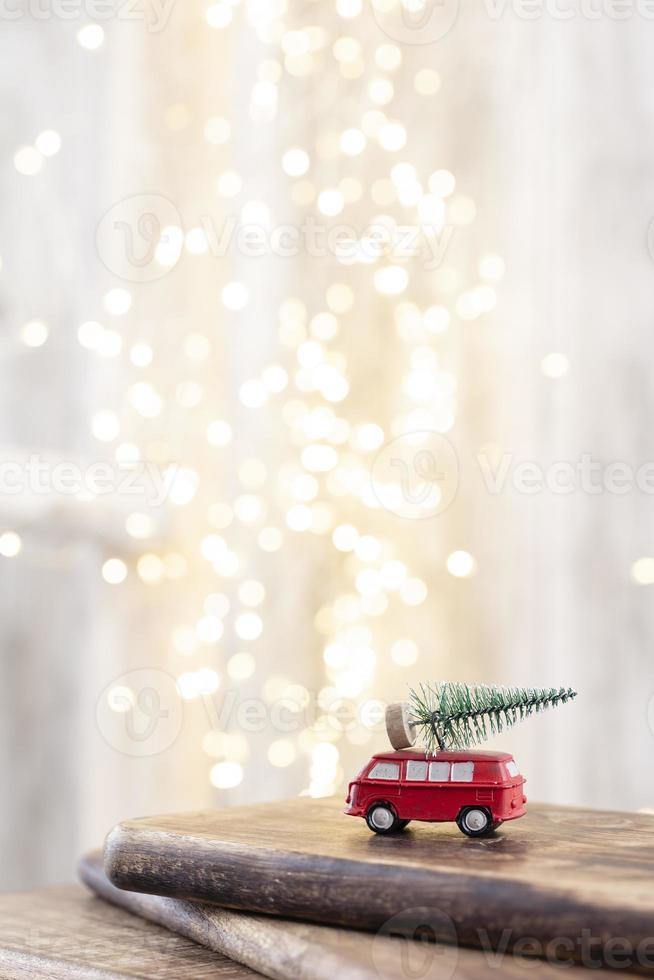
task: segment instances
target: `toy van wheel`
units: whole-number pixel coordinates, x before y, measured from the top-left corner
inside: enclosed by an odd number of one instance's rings
[[[493,831],[494,827],[491,813],[487,809],[479,807],[467,807],[462,809],[457,818],[457,824],[460,830],[469,837],[479,837],[487,835]]]
[[[394,811],[389,805],[383,804],[374,804],[368,811],[366,815],[366,821],[369,829],[378,834],[388,834],[393,832],[399,828],[400,823]]]

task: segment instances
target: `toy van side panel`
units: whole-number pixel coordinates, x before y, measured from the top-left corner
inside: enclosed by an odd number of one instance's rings
[[[438,818],[454,822],[464,806],[480,805],[478,798],[480,789],[472,783],[466,783],[454,781],[443,785],[442,797],[444,805],[442,810],[443,816]],[[484,794],[485,801],[483,806],[492,806],[492,801]]]
[[[419,781],[405,781],[402,788],[401,801],[401,818],[430,821],[448,820],[451,807],[446,783]]]
[[[402,772],[402,784],[398,812],[401,819],[436,822],[454,819],[458,812],[453,801],[449,783],[428,779],[429,771],[423,759],[408,760],[403,763]],[[424,773],[420,771],[424,766]]]
[[[407,773],[403,784],[402,795],[403,818],[430,821],[455,821],[463,807],[482,804],[492,810],[497,792],[497,781],[502,777],[498,767],[494,762],[475,761],[473,771],[467,773],[468,778],[464,778],[460,769],[457,774],[448,761],[441,761],[446,770],[442,781],[431,778],[434,774],[431,764],[423,779],[410,780]]]

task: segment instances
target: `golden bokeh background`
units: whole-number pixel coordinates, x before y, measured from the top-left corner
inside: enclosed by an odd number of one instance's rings
[[[169,1],[131,18],[119,6],[110,17],[22,18],[5,26],[14,47],[3,69],[8,123],[3,134],[2,349],[2,462],[22,491],[1,493],[3,769],[8,802],[0,822],[7,889],[71,876],[75,857],[125,816],[311,794],[338,794],[370,754],[386,747],[382,706],[421,681],[442,679],[579,688],[579,700],[502,737],[528,777],[530,796],[556,802],[634,808],[652,804],[649,657],[654,550],[649,492],[605,489],[606,467],[619,460],[636,469],[652,454],[647,426],[650,301],[642,296],[654,273],[646,243],[652,178],[639,176],[651,155],[611,95],[622,64],[646,62],[635,23],[491,18],[486,10],[395,0],[230,0],[201,4]],[[578,475],[584,455],[593,456],[595,484]],[[620,197],[629,166],[636,172],[627,205]]]

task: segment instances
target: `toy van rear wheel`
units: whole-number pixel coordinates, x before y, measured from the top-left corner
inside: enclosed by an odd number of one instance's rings
[[[494,829],[493,821],[491,813],[486,808],[478,807],[467,807],[462,809],[457,818],[457,824],[460,830],[466,835],[470,837],[479,837],[489,835]]]
[[[366,815],[366,821],[369,829],[378,834],[389,834],[399,829],[400,822],[394,810],[388,804],[374,804],[368,811]]]

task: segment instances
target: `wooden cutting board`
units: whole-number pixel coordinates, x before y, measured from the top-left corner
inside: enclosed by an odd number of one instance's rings
[[[144,980],[253,980],[258,974],[182,937],[95,898],[79,885],[70,885],[17,894],[0,894],[0,979],[7,980],[122,980],[133,978]]]
[[[105,849],[105,868],[111,881],[120,888],[223,905],[232,908],[411,936],[419,926],[442,941],[498,950],[529,945],[538,953],[552,952],[593,963],[608,955],[613,966],[635,965],[654,966],[654,817],[642,815],[531,805],[527,817],[504,825],[491,838],[465,838],[453,824],[413,824],[402,834],[386,837],[370,834],[363,820],[342,815],[340,800],[302,798],[280,803],[146,818],[121,823],[109,834]]]
[[[506,953],[502,956],[430,942],[422,942],[241,912],[204,904],[120,890],[111,884],[104,873],[101,852],[83,858],[79,869],[82,880],[99,896],[246,965],[275,980],[333,980],[340,977],[349,980],[474,980],[486,974],[518,980],[561,980],[561,967]],[[577,978],[582,970],[573,967],[572,977]],[[623,971],[612,971],[612,975],[626,977]]]

